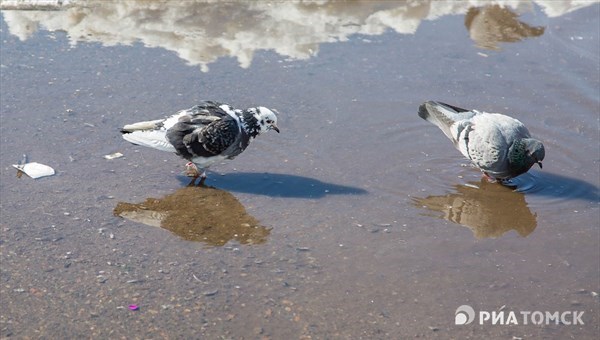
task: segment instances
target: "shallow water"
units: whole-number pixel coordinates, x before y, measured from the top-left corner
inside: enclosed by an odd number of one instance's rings
[[[0,336],[11,337],[249,338],[396,338],[400,337],[451,338],[594,338],[599,332],[599,169],[600,5],[591,3],[576,9],[570,2],[538,1],[476,10],[466,2],[378,2],[270,5],[266,3],[215,5],[148,6],[148,2],[127,1],[114,6],[91,2],[93,10],[75,6],[57,11],[2,11],[0,120],[1,198]],[[211,240],[186,240],[180,234],[113,215],[121,201],[132,205],[197,197],[182,174],[184,162],[177,156],[127,144],[117,131],[123,124],[162,117],[204,99],[220,100],[238,107],[262,105],[279,110],[281,134],[263,134],[237,159],[212,167],[206,184],[219,190],[212,198],[224,200],[244,217],[261,225],[260,242],[248,242],[235,231]],[[424,100],[438,100],[464,107],[508,114],[522,121],[546,146],[545,165],[513,180],[515,189],[489,183],[452,146],[439,129],[417,117],[417,108]],[[478,311],[583,311],[584,325],[555,324],[506,326],[486,324],[454,325],[455,310],[466,303]],[[22,157],[54,167],[58,174],[41,179],[17,178],[13,167]],[[121,151],[124,157],[107,161],[103,155]],[[127,309],[130,303],[140,305],[138,312]]]

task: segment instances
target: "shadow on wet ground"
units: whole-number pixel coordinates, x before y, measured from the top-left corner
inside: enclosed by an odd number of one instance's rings
[[[580,179],[553,173],[540,171],[530,171],[521,176],[511,179],[511,184],[515,186],[517,191],[527,194],[542,196],[563,200],[582,200],[597,203],[600,199],[600,195],[599,188],[593,184]]]
[[[209,177],[208,182],[223,190],[234,192],[275,197],[319,199],[331,195],[365,195],[369,191],[356,187],[348,186],[325,182],[309,177],[296,175],[262,172],[264,173],[250,172],[231,172],[219,177],[213,175]],[[182,184],[189,184],[189,179],[181,176],[180,180]]]

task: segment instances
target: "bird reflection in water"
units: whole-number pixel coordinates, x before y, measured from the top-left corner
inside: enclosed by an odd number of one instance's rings
[[[519,16],[508,8],[497,5],[491,5],[481,8],[473,7],[469,9],[465,16],[465,25],[471,38],[478,47],[493,50],[499,50],[498,43],[503,42],[517,42],[527,38],[540,36],[545,32],[545,27],[535,27],[519,21]]]
[[[470,228],[476,238],[496,238],[514,229],[520,236],[525,237],[532,233],[537,226],[536,215],[531,212],[526,203],[524,194],[507,187],[482,179],[479,183],[473,182],[462,185],[455,185],[455,192],[439,196],[429,196],[425,198],[413,198],[413,205],[428,209],[433,212],[442,212],[441,216],[437,214],[432,215]]]
[[[242,244],[260,244],[265,242],[271,230],[260,225],[256,219],[248,214],[240,202],[231,193],[218,189],[204,186],[202,187],[186,187],[179,189],[174,193],[160,199],[149,198],[142,203],[135,203],[119,202],[113,211],[114,215],[151,226],[164,228],[176,234],[186,240],[202,242],[214,246],[222,246],[233,239]]]

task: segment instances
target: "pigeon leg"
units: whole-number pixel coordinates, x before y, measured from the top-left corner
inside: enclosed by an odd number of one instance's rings
[[[202,174],[200,176],[200,183],[199,181],[198,186],[204,186],[204,183],[207,177],[206,172],[203,170]]]
[[[195,186],[195,183],[197,179],[197,177],[193,177],[191,181],[188,183],[187,187],[191,187]]]
[[[191,177],[192,177],[192,179],[188,186],[194,186],[196,181],[201,175],[196,165],[192,162],[188,162],[185,166],[186,170],[185,171],[186,176]]]

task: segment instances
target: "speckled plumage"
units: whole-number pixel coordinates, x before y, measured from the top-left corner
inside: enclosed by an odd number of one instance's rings
[[[536,162],[540,165],[545,155],[543,144],[539,141],[531,138],[529,131],[520,121],[505,115],[464,109],[439,102],[429,101],[421,105],[418,113],[420,117],[438,126],[453,143],[456,148],[476,166],[487,175],[494,178],[504,180],[526,173]]]
[[[214,163],[227,159],[233,159],[247,148],[251,140],[261,133],[272,129],[279,132],[276,122],[277,118],[271,110],[263,107],[252,108],[245,110],[237,110],[228,105],[210,101],[206,101],[189,109],[180,111],[168,118],[126,125],[121,129],[124,139],[135,144],[166,151],[174,152],[203,170]]]

